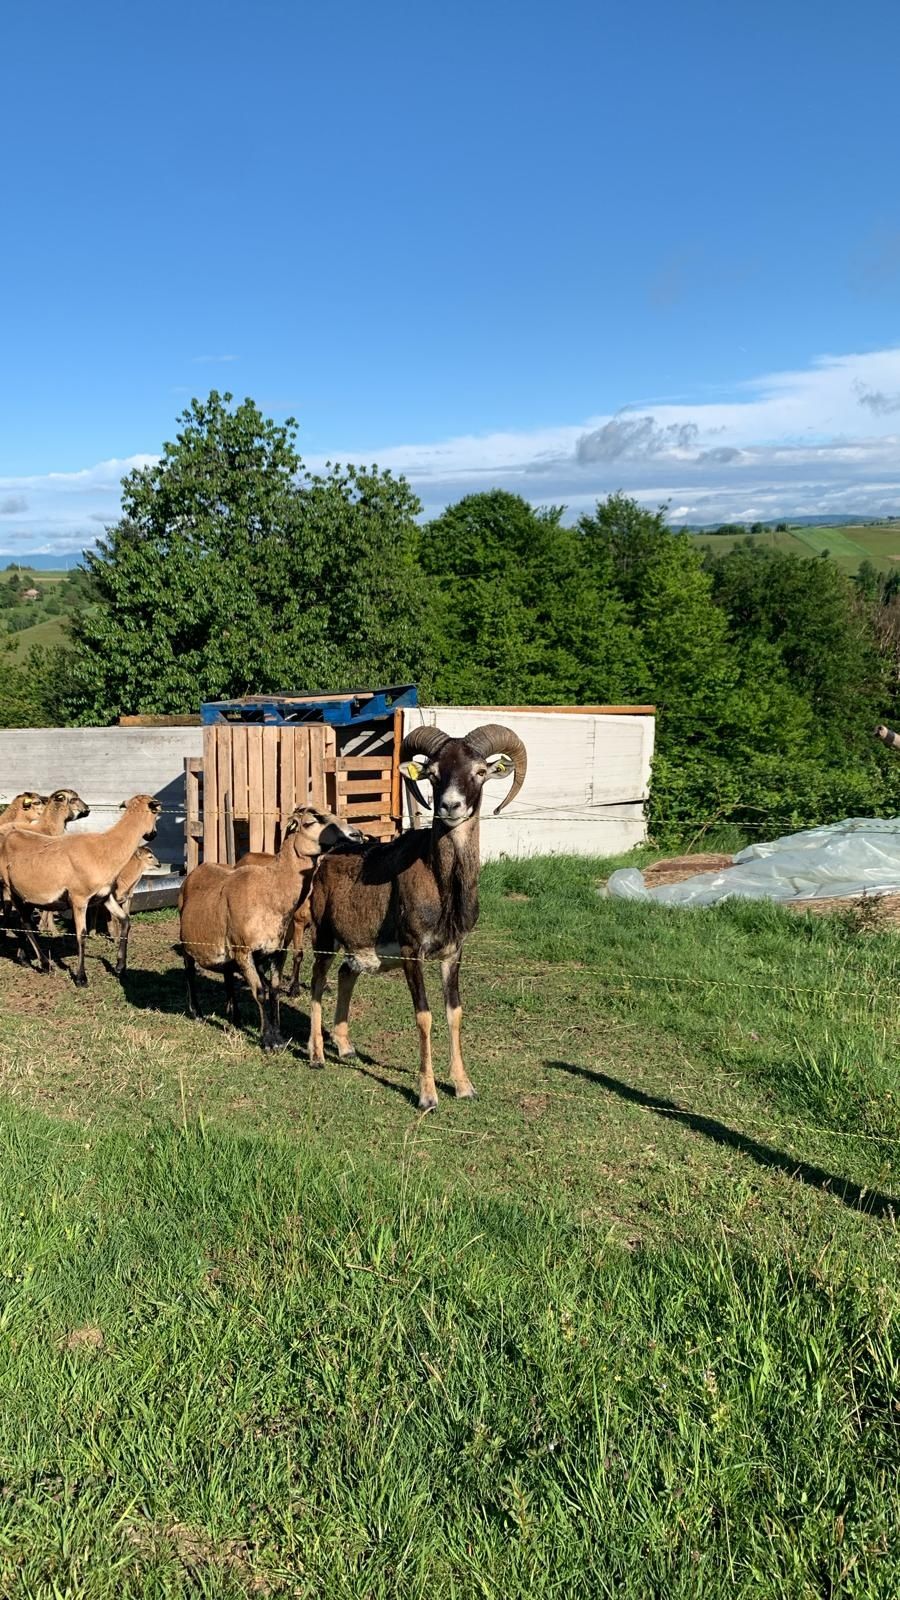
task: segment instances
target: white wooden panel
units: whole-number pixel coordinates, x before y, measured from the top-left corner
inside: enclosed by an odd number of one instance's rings
[[[496,819],[491,813],[505,791],[500,783],[487,787],[482,813],[482,857],[487,860],[502,855],[529,855],[539,853],[609,855],[628,849],[647,838],[643,804],[648,796],[655,721],[652,716],[609,716],[532,711],[495,713],[458,707],[419,708],[405,712],[404,729],[424,724],[437,725],[452,736],[462,736],[479,723],[496,719],[513,729],[527,746],[529,762],[526,782],[516,800]]]
[[[83,728],[0,730],[0,801],[4,804],[25,788],[47,793],[58,787],[73,787],[91,807],[91,816],[71,825],[73,831],[101,831],[115,822],[122,801],[139,792],[156,796],[164,805],[154,849],[161,860],[178,864],[184,861],[184,787],[183,764],[186,756],[202,756],[202,727],[189,728]]]

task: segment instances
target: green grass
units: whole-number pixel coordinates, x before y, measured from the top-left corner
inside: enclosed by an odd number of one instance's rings
[[[30,648],[35,645],[49,647],[63,644],[65,640],[65,617],[60,616],[47,619],[21,630],[10,636],[14,649],[15,656],[24,658]]]
[[[465,953],[466,1059],[481,1096],[421,1120],[414,1111],[416,1036],[403,979],[361,980],[354,1018],[359,1061],[311,1074],[298,1054],[264,1059],[249,1016],[240,1032],[223,1025],[219,987],[208,982],[209,1021],[187,1020],[170,916],[141,919],[124,994],[96,958],[89,992],[0,963],[0,1384],[0,1594],[86,1597],[200,1595],[573,1597],[892,1597],[900,1585],[898,1237],[892,1215],[900,1192],[900,1073],[895,1002],[900,956],[894,936],[758,904],[679,913],[598,898],[601,862],[498,863],[483,872],[483,918]],[[298,1048],[305,1037],[305,1000],[284,1015]]]

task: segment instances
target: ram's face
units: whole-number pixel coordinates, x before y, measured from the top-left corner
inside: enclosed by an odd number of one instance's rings
[[[484,784],[492,778],[507,775],[513,768],[508,756],[501,754],[483,757],[463,739],[448,741],[434,757],[416,756],[407,763],[403,774],[414,784],[423,781],[431,782],[435,817],[448,828],[452,829],[473,817],[480,807]]]

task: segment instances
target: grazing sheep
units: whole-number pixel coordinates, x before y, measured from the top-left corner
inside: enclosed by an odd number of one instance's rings
[[[181,918],[181,949],[186,971],[189,1015],[200,1017],[196,985],[196,967],[223,972],[226,994],[226,1017],[236,1021],[235,973],[240,973],[250,988],[259,1010],[262,1049],[272,1050],[286,1047],[279,1030],[279,991],[288,931],[298,906],[307,896],[318,856],[338,842],[362,836],[333,815],[303,805],[292,812],[279,853],[270,859],[232,867],[205,862],[187,874],[179,899]]]
[[[114,894],[115,882],[141,842],[155,837],[160,802],[150,795],[138,795],[123,804],[123,815],[108,831],[50,838],[31,832],[14,829],[0,843],[0,870],[8,888],[22,928],[44,971],[49,971],[49,960],[26,921],[28,908],[55,909],[68,905],[73,918],[78,949],[78,966],[73,980],[79,988],[87,985],[84,963],[87,907],[92,900],[102,900],[117,922],[129,920]]]
[[[413,787],[424,779],[432,783],[434,814],[431,828],[408,831],[395,841],[373,845],[364,853],[337,853],[322,860],[313,883],[309,909],[315,954],[311,991],[310,1065],[324,1067],[321,1004],[327,973],[339,949],[346,953],[339,971],[334,1038],[341,1059],[355,1054],[347,1032],[351,997],[359,975],[402,964],[415,1009],[420,1045],[420,1110],[437,1109],[430,1040],[432,1020],[424,980],[424,961],[439,959],[450,1035],[450,1071],[457,1097],[470,1098],[476,1094],[464,1067],[460,1043],[461,1011],[458,982],[462,943],[478,921],[479,829],[483,786],[487,780],[514,774],[513,786],[496,811],[502,811],[522,788],[528,766],[525,745],[510,729],[496,723],[478,726],[464,738],[453,738],[433,727],[416,728],[402,741],[400,770]]]

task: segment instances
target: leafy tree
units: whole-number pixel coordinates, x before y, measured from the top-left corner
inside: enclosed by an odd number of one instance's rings
[[[520,497],[500,490],[465,497],[426,527],[421,546],[421,562],[433,585],[437,628],[435,687],[439,698],[465,703],[584,703],[620,697],[632,679],[637,647],[622,604],[609,580],[609,572],[590,565],[577,531],[562,525],[562,508],[535,509]]]
[[[322,477],[308,474],[294,447],[296,424],[267,420],[250,399],[231,409],[232,396],[213,391],[205,401],[194,400],[180,418],[181,430],[156,464],[132,472],[123,482],[123,517],[86,561],[91,598],[72,623],[73,664],[69,712],[81,722],[108,722],[123,712],[193,711],[202,699],[301,687],[335,689],[363,681],[397,681],[421,676],[428,652],[429,614],[418,557],[417,500],[405,481],[374,469],[330,467]]]

